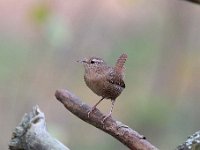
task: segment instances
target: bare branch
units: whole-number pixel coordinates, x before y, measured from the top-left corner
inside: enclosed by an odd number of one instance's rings
[[[84,121],[100,129],[109,134],[131,149],[132,150],[158,150],[158,148],[157,148],[147,141],[143,135],[141,135],[124,124],[120,122],[115,120],[111,117],[105,120],[104,124],[101,122],[104,116],[98,109],[95,109],[93,113],[91,113],[89,119],[88,116],[88,112],[92,109],[88,105],[84,103],[77,97],[73,94],[66,90],[57,90],[55,94],[56,98],[71,112],[78,117]]]
[[[56,150],[70,150],[61,143],[50,135],[47,131],[44,113],[41,112],[38,106],[37,106],[33,108],[33,110],[29,114],[25,114],[21,122],[15,129],[12,135],[12,138],[9,144],[9,149],[12,150],[51,150],[49,149]]]

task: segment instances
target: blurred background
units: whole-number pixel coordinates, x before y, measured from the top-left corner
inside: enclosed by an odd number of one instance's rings
[[[87,124],[71,114],[55,99],[54,94],[56,89],[64,88],[70,90],[91,106],[95,104],[100,97],[96,96],[85,84],[83,78],[83,67],[75,61],[88,56],[96,56],[104,58],[108,64],[114,65],[116,60],[121,53],[128,53],[128,59],[126,66],[126,89],[117,99],[113,113],[113,117],[121,121],[145,136],[153,144],[163,150],[173,149],[184,141],[188,136],[200,129],[199,109],[200,101],[200,6],[180,0],[171,1],[155,0],[146,1],[142,0],[75,0],[20,0],[16,1],[10,0],[0,0],[0,7],[0,124],[1,133],[0,140],[0,149],[7,149],[12,132],[26,112],[30,112],[37,103],[46,116],[47,125],[50,133],[73,150],[77,149],[98,150],[106,149],[121,150],[129,150],[110,136]],[[111,102],[106,100],[98,107],[106,114],[109,110]]]

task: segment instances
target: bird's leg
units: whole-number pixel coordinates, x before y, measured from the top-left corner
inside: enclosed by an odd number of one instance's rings
[[[90,113],[95,110],[97,106],[104,98],[103,96],[92,108],[88,113],[88,119],[90,117]]]
[[[106,119],[111,116],[114,106],[115,100],[113,98],[111,101],[112,103],[110,111],[107,116],[104,117],[102,121],[102,125]]]

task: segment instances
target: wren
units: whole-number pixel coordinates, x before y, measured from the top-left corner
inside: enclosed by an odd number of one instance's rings
[[[79,62],[83,64],[85,70],[84,79],[87,86],[97,95],[102,97],[92,108],[88,113],[88,117],[93,110],[96,109],[97,105],[104,99],[111,99],[112,104],[109,113],[103,118],[102,123],[109,117],[111,116],[116,98],[119,96],[124,89],[125,88],[125,84],[123,80],[124,78],[124,64],[127,58],[127,54],[122,54],[118,59],[114,67],[108,66],[104,60],[100,58],[96,57],[91,57],[78,61]]]

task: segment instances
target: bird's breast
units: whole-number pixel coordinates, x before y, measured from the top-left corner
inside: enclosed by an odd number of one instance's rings
[[[84,78],[86,85],[95,93],[100,96],[102,96],[102,90],[104,86],[104,81],[98,77],[94,77],[93,75],[88,75],[90,74],[86,75],[85,74]]]

